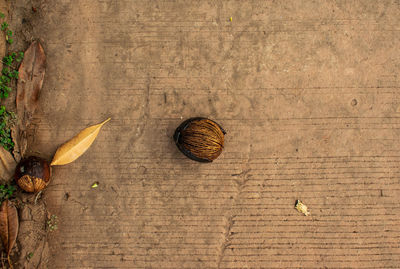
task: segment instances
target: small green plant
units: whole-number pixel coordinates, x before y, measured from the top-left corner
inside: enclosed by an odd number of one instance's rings
[[[10,29],[9,31],[9,24],[5,21],[1,23],[0,28],[1,30],[5,32],[5,38],[8,44],[12,44],[13,42],[12,35],[13,37],[13,33]],[[5,18],[5,15],[2,13],[0,13],[0,18],[3,19]]]
[[[0,106],[0,146],[4,147],[7,151],[12,151],[14,147],[14,143],[11,136],[10,121],[15,117],[13,113],[7,111],[5,107],[4,106]]]
[[[47,224],[49,231],[53,231],[57,230],[57,216],[55,215],[50,215],[52,216],[48,219]]]
[[[1,202],[12,197],[16,190],[16,187],[14,185],[6,184],[1,184],[0,187],[0,200]]]
[[[7,30],[8,26],[9,26],[7,22],[3,22],[1,25],[1,30],[3,31]]]
[[[19,64],[22,60],[24,56],[24,52],[13,52],[10,54],[5,56],[2,61],[4,65],[0,75],[0,100],[8,97],[12,89],[11,86],[13,80],[17,80],[19,75],[17,69]],[[4,106],[0,106],[0,146],[4,147],[7,151],[12,151],[14,147],[14,144],[11,137],[10,120],[15,117],[13,113],[7,111]],[[5,32],[5,40],[10,44],[14,43],[12,38],[13,33],[9,28],[8,30],[9,24],[4,21],[0,25],[0,29]],[[0,12],[0,19],[4,19],[5,15]],[[12,64],[16,62],[18,64]]]
[[[0,26],[1,30],[5,32],[5,38],[7,42],[7,43],[12,44],[13,42],[12,35],[13,37],[13,32],[8,28],[9,26],[7,22],[3,22]],[[0,16],[1,18],[1,14]],[[4,17],[4,14],[3,15]]]
[[[29,252],[26,256],[26,258],[28,261],[33,257],[34,253],[33,252]]]
[[[10,30],[7,30],[6,33],[6,41],[10,44],[14,43],[13,42],[13,39],[11,38],[13,34],[14,33]]]
[[[24,56],[24,52],[20,52],[19,51],[18,56],[16,59],[17,62],[19,63],[23,60]]]
[[[12,80],[17,80],[19,74],[17,70],[16,71],[17,66],[14,66],[13,63],[17,62],[17,63],[21,62],[24,56],[24,52],[12,52],[12,53],[4,57],[2,61],[5,67],[2,70],[0,77],[0,99],[3,99],[8,97],[12,89],[11,88],[11,84]]]
[[[7,56],[6,55],[3,59],[3,63],[7,66],[12,67],[14,60],[19,63],[20,62],[21,62],[24,56],[24,53],[22,52],[18,52],[18,54],[15,52],[13,52]]]

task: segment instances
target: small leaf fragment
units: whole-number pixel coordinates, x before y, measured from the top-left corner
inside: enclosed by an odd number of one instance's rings
[[[309,216],[311,214],[308,210],[308,207],[299,200],[296,200],[295,207],[299,212],[304,214],[305,216]]]
[[[5,200],[1,205],[0,212],[0,235],[8,260],[10,267],[12,268],[11,262],[9,257],[12,249],[15,245],[18,233],[19,225],[18,214],[17,210],[13,204],[9,200]]]
[[[100,183],[96,182],[92,184],[91,188],[96,188],[100,185],[97,185]]]
[[[50,165],[64,165],[70,163],[74,161],[78,158],[89,148],[96,138],[102,126],[110,120],[109,118],[102,123],[95,125],[91,126],[83,130],[70,140],[64,144],[59,147],[56,152]]]
[[[12,176],[14,173],[17,163],[10,152],[9,152],[2,147],[0,145],[0,179],[8,181]]]

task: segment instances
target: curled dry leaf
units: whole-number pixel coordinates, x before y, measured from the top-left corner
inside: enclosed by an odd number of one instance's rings
[[[96,138],[102,126],[110,120],[110,118],[105,121],[101,123],[87,128],[83,130],[70,140],[58,148],[56,152],[50,165],[64,165],[72,162],[82,155],[85,151],[89,148]]]
[[[46,68],[46,58],[43,47],[41,45],[38,41],[34,41],[26,51],[24,54],[24,58],[19,68],[16,103],[18,119],[18,129],[17,138],[19,146],[19,152],[22,156],[25,153],[27,145],[26,132],[27,128],[30,124],[34,113],[38,106],[38,100],[40,91],[42,87]]]
[[[299,200],[296,200],[295,204],[295,208],[301,213],[302,213],[306,216],[309,216],[311,214],[308,209],[308,207]]]
[[[11,154],[11,153],[4,149],[4,148],[0,146],[0,179],[4,180],[8,180],[13,176],[17,163]]]
[[[16,242],[19,226],[18,214],[17,210],[13,204],[6,199],[1,205],[0,212],[0,235],[8,260],[10,267],[12,268],[11,262],[9,257],[12,249]]]

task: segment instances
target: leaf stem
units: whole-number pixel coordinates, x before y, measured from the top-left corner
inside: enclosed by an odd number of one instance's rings
[[[9,253],[7,256],[7,258],[10,269],[13,269],[13,267],[10,257]]]

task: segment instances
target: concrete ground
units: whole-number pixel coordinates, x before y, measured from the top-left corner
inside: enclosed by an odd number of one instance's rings
[[[89,151],[74,163],[54,168],[52,182],[44,194],[48,209],[58,216],[58,229],[49,236],[50,254],[48,268],[343,268],[398,268],[400,261],[400,209],[399,205],[400,117],[400,1],[263,1],[95,0],[75,0],[41,1],[15,0],[15,20],[21,20],[21,33],[27,40],[40,38],[47,53],[48,67],[30,151],[50,159],[58,146],[89,125],[111,118]],[[194,163],[177,150],[171,137],[175,129],[185,118],[201,115],[215,120],[227,130],[225,152],[212,164]],[[302,200],[310,208],[311,216],[305,216],[293,209],[296,198]],[[90,188],[97,181],[99,188]]]

